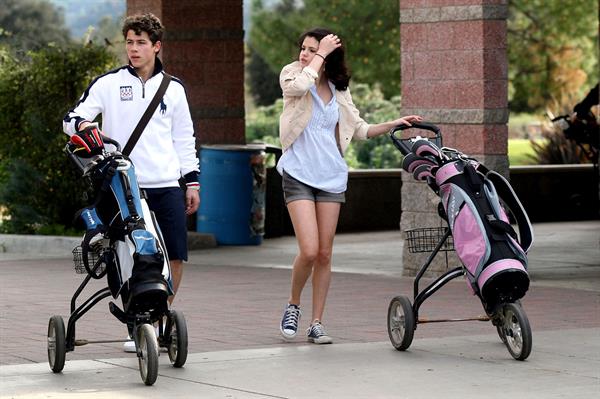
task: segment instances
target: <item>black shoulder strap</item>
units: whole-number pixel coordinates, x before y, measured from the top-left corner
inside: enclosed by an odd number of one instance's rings
[[[159,103],[163,97],[172,78],[172,76],[163,72],[163,78],[158,90],[154,96],[145,112],[132,133],[122,152],[123,155],[128,156],[139,139],[142,133],[156,109]]]
[[[486,176],[494,185],[499,196],[512,212],[518,226],[519,232],[520,244],[523,250],[527,253],[533,243],[533,229],[525,210],[509,182],[500,174],[494,171],[489,171]]]

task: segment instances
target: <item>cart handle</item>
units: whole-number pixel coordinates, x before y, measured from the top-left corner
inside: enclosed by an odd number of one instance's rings
[[[104,143],[106,143],[111,144],[115,146],[118,152],[121,152],[121,146],[118,141],[115,140],[106,136],[103,134],[101,134],[101,137]]]
[[[407,143],[411,141],[412,138],[404,139],[396,136],[396,132],[412,128],[426,130],[433,132],[435,135],[436,144],[441,147],[442,136],[441,133],[440,128],[435,125],[429,123],[423,122],[412,122],[410,126],[408,125],[399,125],[392,128],[389,133],[391,139],[393,143],[400,151],[404,155],[408,155],[411,151],[411,147]]]

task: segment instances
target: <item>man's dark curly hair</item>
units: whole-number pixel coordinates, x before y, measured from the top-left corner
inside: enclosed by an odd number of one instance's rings
[[[145,14],[140,14],[127,17],[124,22],[122,32],[125,39],[129,30],[133,30],[137,36],[143,32],[147,33],[153,45],[158,41],[162,41],[164,31],[164,27],[158,17],[151,13],[147,13]]]
[[[333,83],[337,90],[343,91],[347,89],[351,76],[345,62],[345,49],[343,42],[342,40],[342,45],[336,49],[326,57],[324,67],[327,78]],[[298,44],[301,49],[304,39],[307,37],[311,37],[319,41],[326,36],[333,33],[333,32],[325,28],[312,28],[301,35],[298,41]]]

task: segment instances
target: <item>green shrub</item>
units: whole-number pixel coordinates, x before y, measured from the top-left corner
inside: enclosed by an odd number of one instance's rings
[[[530,141],[534,154],[529,155],[534,164],[573,164],[590,163],[591,161],[579,145],[573,141],[566,138],[562,130],[557,127],[546,127],[541,130],[544,140]]]
[[[401,96],[395,96],[388,100],[384,97],[383,93],[378,85],[370,86],[366,84],[354,84],[351,88],[352,97],[355,104],[361,113],[361,117],[370,124],[376,124],[396,119],[400,116],[400,106]],[[362,169],[377,169],[400,168],[403,156],[393,145],[386,133],[378,137],[364,141],[355,140],[352,145],[356,154],[357,165],[355,166],[349,161],[349,166]]]
[[[590,157],[591,149],[588,144],[581,145],[574,141],[567,138],[561,127],[557,124],[553,124],[550,120],[554,115],[569,115],[572,111],[573,105],[577,101],[571,96],[565,96],[559,101],[555,101],[549,106],[547,111],[548,117],[541,125],[541,132],[542,140],[531,140],[531,146],[534,152],[530,156],[533,164],[573,164],[590,163],[593,161]]]
[[[12,233],[36,233],[44,230],[44,226],[57,225],[70,226],[75,211],[84,205],[82,200],[83,182],[69,163],[62,150],[68,138],[62,131],[62,120],[65,114],[76,102],[93,77],[115,66],[114,58],[103,47],[92,45],[69,45],[64,47],[49,46],[44,49],[29,53],[25,59],[17,60],[6,51],[0,51],[0,208],[4,208],[9,217],[0,226],[1,231]]]
[[[246,140],[249,142],[253,142],[262,141],[271,143],[273,138],[278,140],[279,134],[279,117],[283,109],[283,100],[278,98],[272,105],[262,106],[258,106],[254,111],[247,114],[246,117]]]

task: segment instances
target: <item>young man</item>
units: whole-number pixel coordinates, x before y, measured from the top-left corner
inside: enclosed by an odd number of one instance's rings
[[[199,205],[199,163],[196,154],[193,126],[184,88],[180,80],[173,78],[165,94],[130,155],[136,170],[139,186],[145,190],[149,207],[155,214],[164,239],[169,257],[174,293],[178,290],[182,277],[182,263],[187,260],[187,239],[186,216],[195,213]],[[130,16],[125,20],[122,31],[125,39],[129,64],[96,78],[85,91],[76,106],[68,112],[63,121],[64,132],[71,136],[86,128],[101,113],[103,134],[116,140],[124,147],[160,85],[163,77],[163,65],[157,56],[161,49],[164,29],[159,19],[152,14]],[[178,181],[182,176],[187,185],[185,200]],[[132,341],[125,344],[125,351],[136,351]]]

